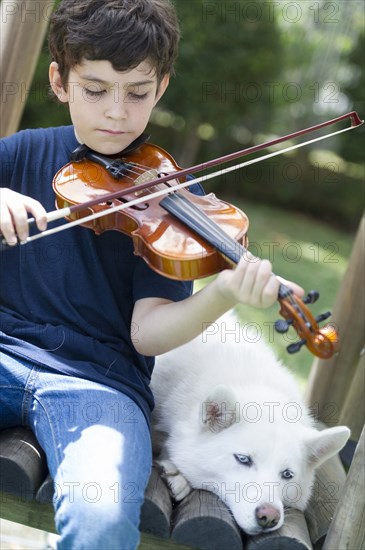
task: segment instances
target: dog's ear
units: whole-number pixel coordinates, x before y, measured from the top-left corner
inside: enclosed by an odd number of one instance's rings
[[[218,432],[229,427],[235,422],[239,421],[239,404],[234,393],[233,389],[224,385],[217,385],[212,391],[202,404],[202,421],[204,428],[214,432]]]
[[[338,426],[335,427],[316,432],[315,435],[312,435],[307,443],[308,444],[309,454],[308,458],[310,463],[316,467],[317,467],[331,457],[339,452],[343,448],[350,436],[350,430],[345,426]]]

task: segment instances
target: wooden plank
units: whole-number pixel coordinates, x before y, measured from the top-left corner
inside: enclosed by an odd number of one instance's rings
[[[312,550],[312,546],[305,518],[303,512],[291,508],[286,511],[283,527],[273,532],[253,537],[248,541],[245,550]]]
[[[1,467],[0,490],[20,496],[27,499],[33,499],[47,472],[46,459],[43,451],[32,432],[32,431],[23,427],[14,427],[0,432],[0,461]]]
[[[160,538],[168,539],[170,536],[170,524],[172,512],[172,504],[168,489],[160,476],[157,469],[153,467],[149,481],[145,493],[145,497],[141,512],[141,523],[140,528],[144,533],[148,533]],[[36,497],[37,502],[51,504],[54,491],[52,478],[48,475],[38,491]]]
[[[0,431],[0,517],[38,529],[55,533],[54,514],[52,505],[53,483],[50,475],[46,477],[47,469],[45,456],[32,431],[22,426]],[[153,468],[149,483],[146,489],[145,498],[141,513],[141,521],[142,539],[141,548],[145,549],[174,548],[187,548],[185,546],[169,540],[172,505],[169,493],[157,470]]]
[[[10,521],[52,533],[56,533],[54,522],[54,512],[51,504],[42,504],[35,501],[30,501],[18,496],[2,492],[0,494],[0,517],[1,517]]]
[[[151,534],[157,537],[166,539],[170,537],[170,526],[172,511],[172,504],[169,492],[165,484],[162,480],[158,472],[157,468],[153,467],[149,481],[145,493],[145,497],[141,512],[141,531]],[[52,503],[53,493],[53,480],[49,474],[37,492],[36,498],[37,502],[49,504]]]
[[[194,547],[179,544],[172,540],[171,539],[167,540],[157,538],[151,535],[142,533],[141,538],[141,543],[138,548],[138,550],[190,550]],[[194,550],[199,550],[198,548]],[[223,548],[219,549],[223,550]]]
[[[321,547],[325,539],[332,520],[346,481],[346,473],[338,454],[327,461],[317,469],[312,496],[305,512],[306,519],[311,541],[315,547]]]
[[[339,423],[341,425],[347,425],[351,430],[351,441],[355,441],[358,442],[361,434],[362,428],[365,422],[365,402],[364,398],[365,378],[365,355],[362,355],[359,361],[356,371],[341,412]]]
[[[54,522],[54,515],[52,505],[48,504],[42,504],[35,501],[31,502],[10,494],[0,493],[0,517],[18,523],[52,533],[56,533]],[[170,540],[160,539],[149,534],[142,533],[141,538],[141,543],[138,550],[187,550],[188,546],[180,544]]]
[[[170,526],[172,511],[172,504],[168,489],[159,474],[157,469],[153,466],[148,485],[145,492],[145,498],[141,513],[141,529],[142,531],[165,539],[170,537]]]
[[[4,137],[17,131],[32,80],[35,69],[47,29],[51,12],[54,4],[54,0],[2,0],[0,6],[0,25],[1,45],[0,60],[1,72],[0,83],[2,91],[2,100],[0,106],[0,136]]]
[[[318,411],[318,418],[328,425],[334,425],[338,424],[341,412],[356,371],[361,352],[364,345],[365,323],[364,275],[365,253],[365,215],[361,221],[347,269],[334,304],[332,319],[339,331],[340,343],[340,350],[338,354],[327,360],[316,359],[313,364],[307,386],[307,400],[311,408]]]
[[[54,493],[54,486],[53,481],[49,473],[38,490],[35,498],[37,502],[48,504],[52,503],[52,501]]]
[[[221,550],[225,549],[234,550],[242,550],[242,540],[240,531],[231,514],[226,505],[215,494],[205,491],[199,490],[195,490],[178,505],[172,522],[173,526],[171,538],[177,542],[195,547],[204,550]]]
[[[344,549],[365,550],[365,473],[364,468],[365,460],[365,427],[364,427],[358,444],[355,453],[340,500],[323,546],[323,550],[333,550]]]

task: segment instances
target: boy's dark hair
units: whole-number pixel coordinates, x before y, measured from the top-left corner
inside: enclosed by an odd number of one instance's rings
[[[169,0],[62,0],[58,8],[52,15],[49,38],[49,47],[54,61],[58,63],[62,82],[65,87],[70,69],[84,59],[91,60],[108,60],[116,71],[132,70],[144,61],[148,61],[155,72],[159,83],[166,74],[171,74],[177,54],[180,31],[175,9]]]

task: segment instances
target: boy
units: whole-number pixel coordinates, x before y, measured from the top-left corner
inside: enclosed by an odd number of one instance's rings
[[[32,429],[46,453],[49,469],[55,483],[55,517],[60,549],[135,549],[139,542],[139,514],[151,466],[149,422],[154,400],[148,387],[155,356],[188,341],[201,332],[203,323],[212,322],[238,302],[261,307],[268,307],[276,300],[279,284],[268,261],[241,261],[236,269],[222,272],[201,292],[191,296],[191,284],[170,280],[152,272],[141,258],[133,255],[132,239],[114,230],[98,236],[86,228],[77,227],[62,233],[6,252],[1,261],[0,306],[1,310],[0,429],[21,424]],[[1,141],[2,176],[0,233],[10,246],[28,236],[27,214],[34,216],[40,231],[46,228],[45,212],[54,209],[54,195],[51,184],[54,174],[69,161],[71,152],[81,143],[105,155],[121,152],[143,133],[153,108],[166,90],[176,55],[179,31],[175,12],[168,0],[63,0],[52,18],[49,43],[53,59],[49,70],[51,87],[60,102],[68,104],[73,126],[23,131]]]

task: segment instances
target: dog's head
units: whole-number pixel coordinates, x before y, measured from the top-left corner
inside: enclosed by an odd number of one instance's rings
[[[284,506],[305,510],[313,488],[315,469],[344,446],[350,434],[348,427],[336,427],[318,431],[311,426],[300,404],[281,401],[271,394],[266,398],[259,389],[250,396],[250,401],[242,401],[238,392],[233,388],[221,385],[215,388],[201,405],[200,424],[193,451],[183,459],[184,467],[182,471],[193,487],[214,492],[227,504],[240,527],[249,534],[253,535],[278,529],[284,522]]]

